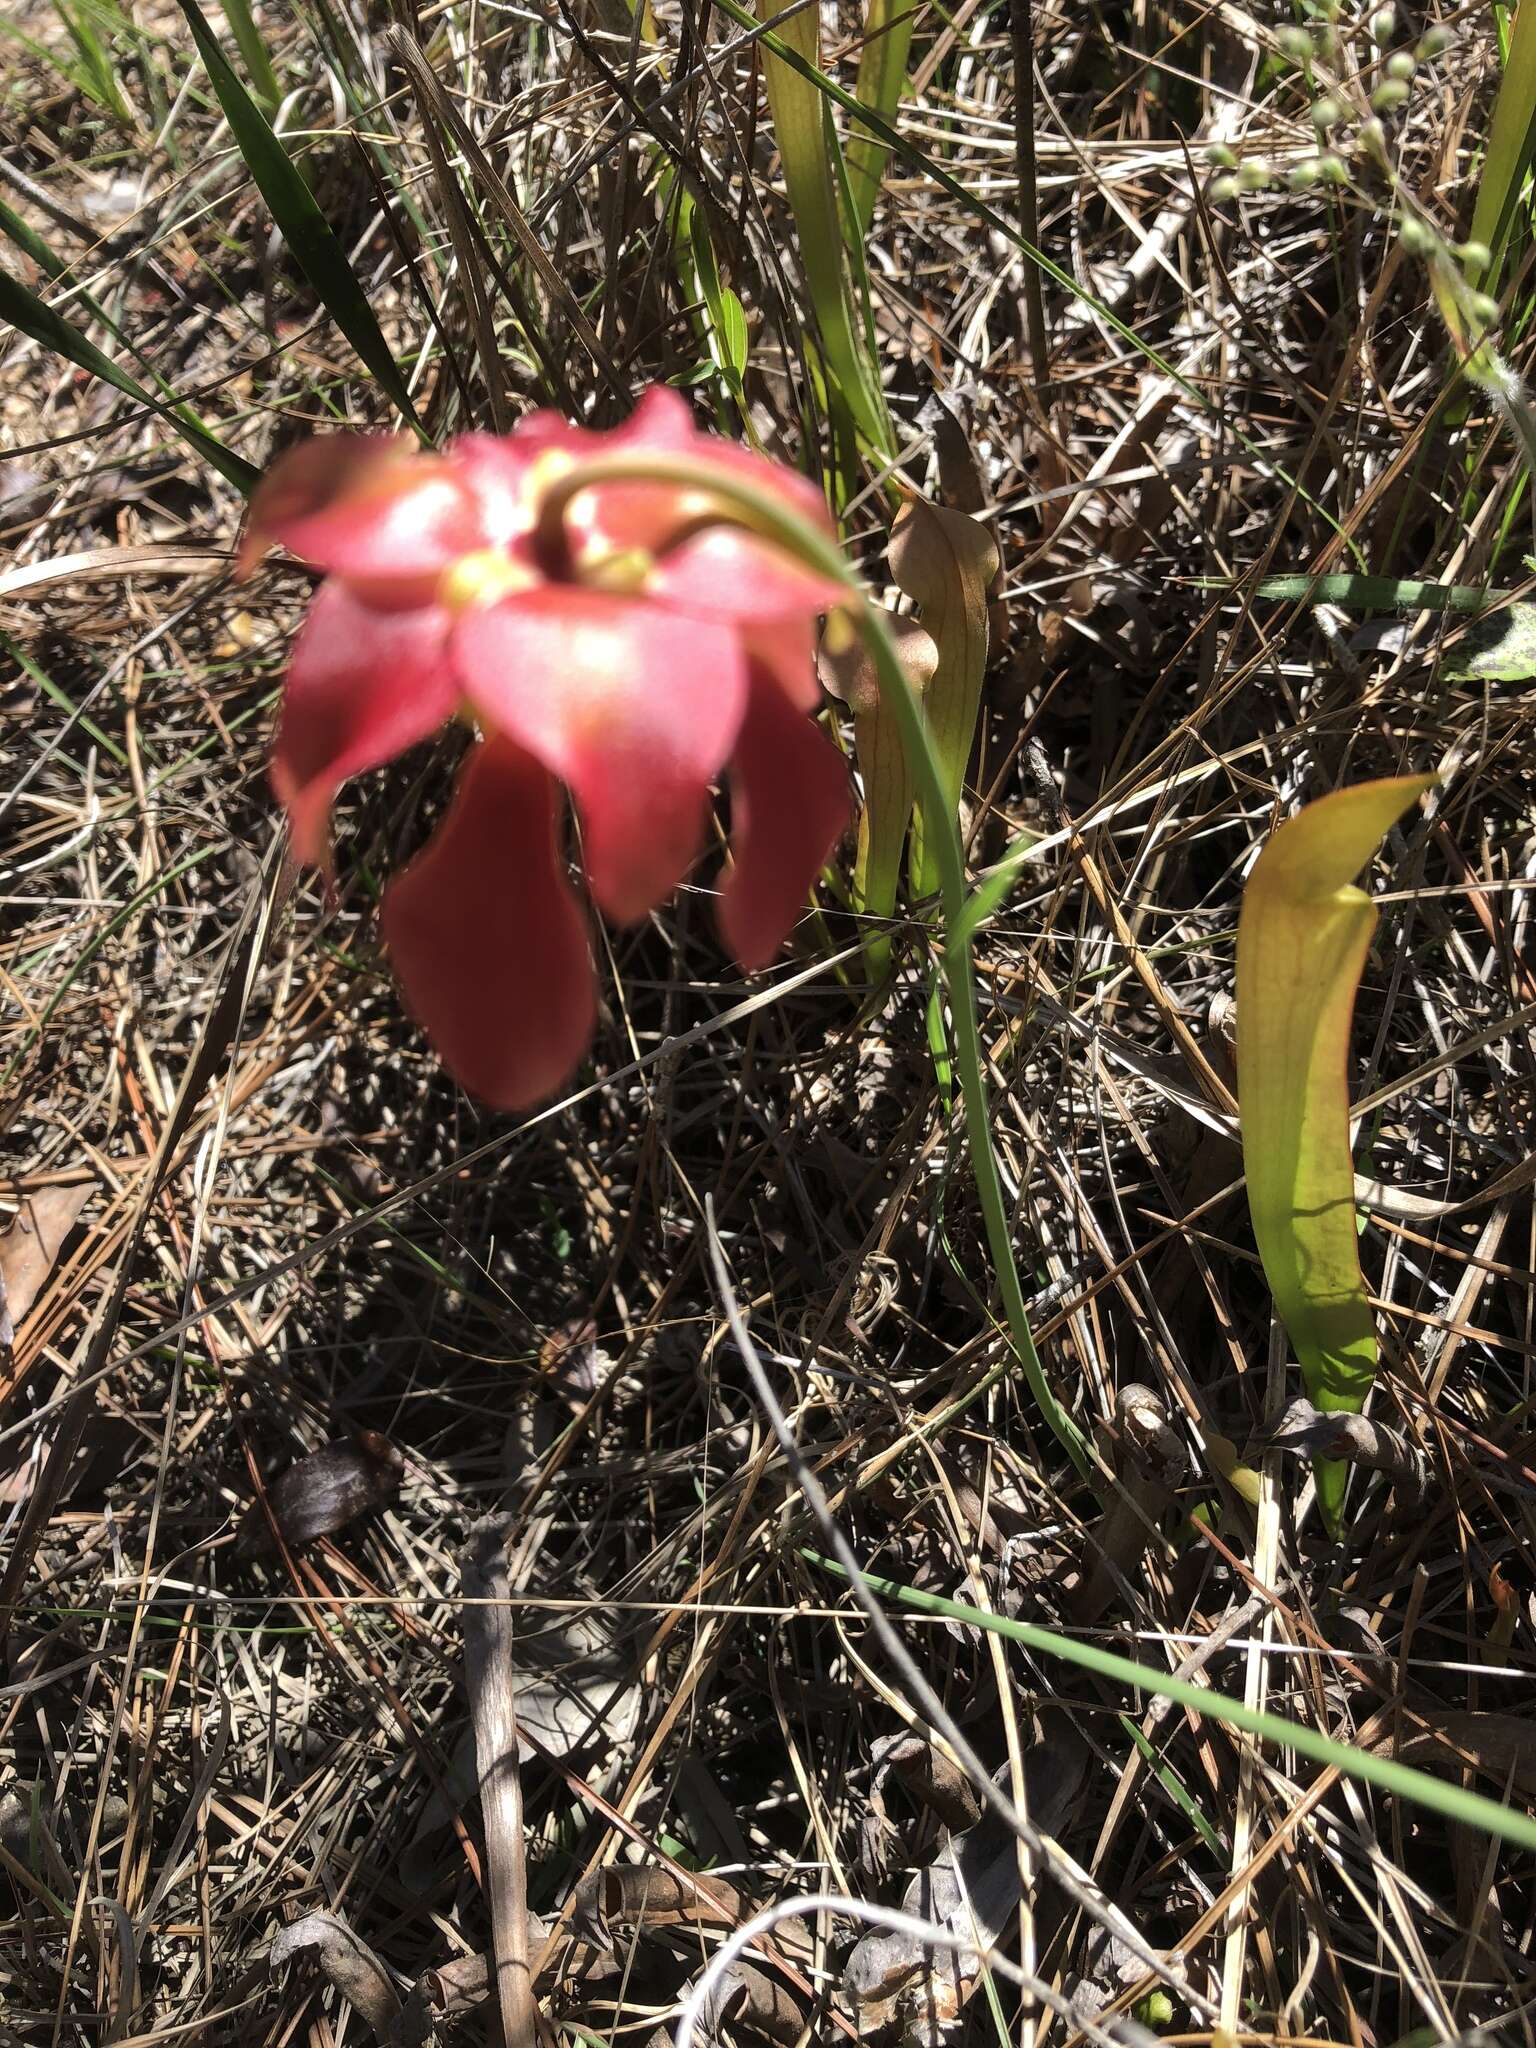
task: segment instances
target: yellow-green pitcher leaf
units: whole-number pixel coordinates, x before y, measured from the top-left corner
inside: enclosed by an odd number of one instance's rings
[[[1307,1394],[1317,1408],[1359,1412],[1376,1373],[1378,1355],[1375,1325],[1360,1268],[1349,1123],[1348,1058],[1354,1002],[1378,913],[1355,881],[1391,825],[1436,778],[1419,774],[1373,781],[1321,798],[1280,827],[1262,853],[1245,888],[1237,942],[1237,1061],[1241,1130],[1250,1214],[1264,1272],[1303,1371]],[[1316,1467],[1320,1503],[1331,1525],[1337,1525],[1347,1471],[1330,1460]]]

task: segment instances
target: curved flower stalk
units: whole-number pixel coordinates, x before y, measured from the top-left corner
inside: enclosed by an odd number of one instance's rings
[[[441,457],[404,454],[394,442],[308,443],[274,471],[254,503],[248,557],[274,537],[331,572],[296,651],[272,772],[303,856],[325,858],[330,801],[342,781],[422,738],[463,706],[488,730],[471,755],[456,805],[435,839],[386,893],[384,929],[406,992],[453,1070],[485,1096],[517,1106],[557,1087],[588,1041],[593,998],[583,930],[551,838],[556,778],[573,788],[593,894],[612,915],[640,915],[678,880],[696,850],[710,777],[726,764],[733,787],[735,863],[721,896],[722,929],[744,966],[767,962],[848,818],[842,759],[813,725],[812,615],[844,607],[864,641],[934,833],[949,1002],[973,1169],[1014,1356],[1052,1431],[1086,1475],[1088,1447],[1049,1386],[1030,1329],[991,1132],[972,964],[974,932],[995,903],[967,895],[962,848],[927,721],[891,638],[840,551],[815,488],[769,461],[694,431],[679,400],[660,392],[648,395],[624,430],[593,436],[537,414],[503,441],[471,436]]]
[[[732,790],[733,860],[720,891],[719,919],[726,946],[748,972],[768,964],[851,815],[843,758],[810,717],[820,699],[814,664],[815,617],[845,601],[846,589],[735,523],[713,489],[744,482],[832,545],[830,519],[815,487],[773,462],[697,431],[681,397],[657,387],[619,429],[597,434],[533,413],[508,436],[468,435],[436,455],[383,436],[339,436],[305,442],[279,459],[255,493],[241,562],[248,567],[274,541],[326,573],[293,652],[270,773],[301,859],[328,865],[330,806],[345,780],[382,764],[456,718],[476,731],[450,810],[429,844],[385,889],[382,929],[406,1001],[459,1081],[495,1106],[522,1109],[555,1092],[578,1064],[594,1028],[595,994],[585,917],[560,851],[561,785],[575,800],[587,887],[600,910],[622,923],[641,920],[683,880],[702,848],[711,786],[724,773]],[[627,477],[599,474],[616,455],[643,468]]]

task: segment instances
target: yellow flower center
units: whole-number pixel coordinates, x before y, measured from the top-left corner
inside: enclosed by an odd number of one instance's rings
[[[642,589],[654,565],[654,557],[647,549],[631,548],[602,553],[596,552],[585,554],[577,564],[579,580],[586,586],[613,593],[626,594]]]
[[[438,601],[453,614],[494,603],[507,596],[521,594],[537,586],[540,579],[528,566],[494,550],[480,550],[461,557],[444,571],[438,585]]]

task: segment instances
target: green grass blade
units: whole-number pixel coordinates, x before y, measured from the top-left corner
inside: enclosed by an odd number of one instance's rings
[[[854,313],[845,266],[845,247],[836,185],[824,127],[824,97],[814,80],[819,71],[818,18],[814,8],[804,7],[779,24],[772,41],[801,60],[793,65],[770,47],[763,57],[763,73],[813,311],[827,371],[863,438],[882,456],[894,453],[894,438],[874,365],[868,360]],[[775,0],[758,0],[763,21],[772,22],[779,11]]]
[[[1255,597],[1289,602],[1328,603],[1363,612],[1412,611],[1480,611],[1513,596],[1512,591],[1362,574],[1325,574],[1316,576],[1280,575],[1263,579],[1254,592]],[[1207,579],[1201,587],[1223,587]]]
[[[904,1606],[978,1627],[1116,1682],[1131,1685],[1184,1706],[1209,1719],[1243,1731],[1462,1824],[1529,1849],[1536,1849],[1536,1819],[1451,1781],[1339,1741],[1316,1730],[1088,1643],[953,1600],[865,1574],[864,1581],[873,1591]],[[804,1556],[845,1580],[848,1574],[834,1561],[807,1550]]]
[[[52,352],[105,381],[159,415],[197,451],[199,456],[247,496],[261,473],[238,457],[180,406],[157,398],[102,352],[88,337],[8,272],[0,268],[0,319]]]
[[[269,116],[276,111],[281,98],[281,92],[271,60],[248,0],[221,0],[221,5],[262,108]]]
[[[416,409],[363,290],[342,247],[289,154],[233,70],[196,0],[179,1],[231,132],[254,181],[297,263],[336,325],[382,389],[406,418],[422,432]]]
[[[1360,1267],[1349,1122],[1348,1057],[1354,1001],[1378,913],[1354,881],[1391,825],[1436,778],[1422,775],[1377,780],[1335,792],[1309,805],[1279,828],[1263,851],[1245,887],[1237,941],[1237,1056],[1239,1111],[1250,1216],[1266,1278],[1300,1363],[1308,1396],[1320,1410],[1359,1412],[1375,1376],[1378,1357],[1375,1323]],[[1331,1528],[1337,1530],[1348,1470],[1336,1461],[1317,1461],[1319,1503]]]
[[[1492,250],[1492,263],[1482,283],[1484,289],[1494,290],[1524,178],[1536,149],[1536,4],[1526,0],[1515,14],[1506,64],[1493,110],[1470,238]]]
[[[857,100],[889,125],[894,119],[906,79],[910,47],[916,15],[914,0],[868,0],[864,26],[864,37],[855,89]],[[857,232],[861,240],[868,233],[891,150],[868,126],[856,125],[845,148],[848,181]]]
[[[55,10],[75,46],[81,61],[81,77],[86,83],[88,95],[125,127],[135,127],[135,116],[119,81],[108,44],[99,33],[87,7],[66,5],[64,0],[55,0]]]

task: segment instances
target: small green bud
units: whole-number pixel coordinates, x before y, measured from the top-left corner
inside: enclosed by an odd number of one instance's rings
[[[1317,184],[1322,174],[1318,159],[1308,159],[1295,165],[1287,172],[1286,183],[1290,190],[1298,192],[1308,190]]]
[[[1250,161],[1242,164],[1237,173],[1239,189],[1246,193],[1262,191],[1272,183],[1274,174],[1271,167],[1261,162]]]
[[[1379,47],[1389,41],[1396,30],[1397,18],[1395,6],[1387,3],[1376,9],[1371,15],[1368,26],[1371,38]]]
[[[1411,53],[1400,51],[1388,56],[1385,66],[1386,75],[1392,79],[1408,81],[1414,77],[1417,69],[1417,60]]]
[[[1387,139],[1386,131],[1380,120],[1370,116],[1361,122],[1356,132],[1359,140],[1364,147],[1378,154],[1385,154]]]
[[[1206,159],[1211,165],[1224,169],[1235,168],[1238,160],[1235,152],[1227,143],[1216,142],[1209,145],[1205,151]]]
[[[1327,183],[1337,186],[1347,185],[1349,181],[1348,167],[1342,158],[1335,154],[1326,154],[1317,159],[1318,176]]]
[[[1154,2028],[1171,2023],[1174,2017],[1174,2007],[1166,1991],[1159,1989],[1148,1994],[1134,2009],[1134,2017],[1144,2026]]]
[[[1421,38],[1417,46],[1416,55],[1422,61],[1427,62],[1432,61],[1444,53],[1450,45],[1451,38],[1449,32],[1443,28],[1436,26],[1428,30]]]
[[[1500,317],[1500,308],[1498,300],[1484,293],[1474,293],[1470,300],[1470,309],[1473,315],[1481,325],[1488,326],[1497,323]]]
[[[1377,87],[1371,97],[1372,108],[1379,113],[1393,112],[1402,106],[1410,96],[1407,83],[1395,78],[1389,78]]]
[[[1324,96],[1315,101],[1311,110],[1311,117],[1315,129],[1320,133],[1338,125],[1345,117],[1346,110],[1339,100],[1330,96]]]
[[[1433,248],[1436,238],[1428,225],[1414,215],[1405,215],[1399,225],[1399,239],[1404,250],[1412,256],[1426,256]]]
[[[1306,29],[1289,25],[1278,32],[1277,45],[1282,55],[1298,65],[1308,64],[1312,59],[1314,51],[1313,39]]]
[[[1478,278],[1486,272],[1492,261],[1491,251],[1486,243],[1469,241],[1456,246],[1455,253],[1469,278]]]
[[[1215,180],[1210,187],[1209,196],[1212,203],[1219,206],[1228,203],[1238,195],[1240,189],[1238,179],[1227,174]]]

